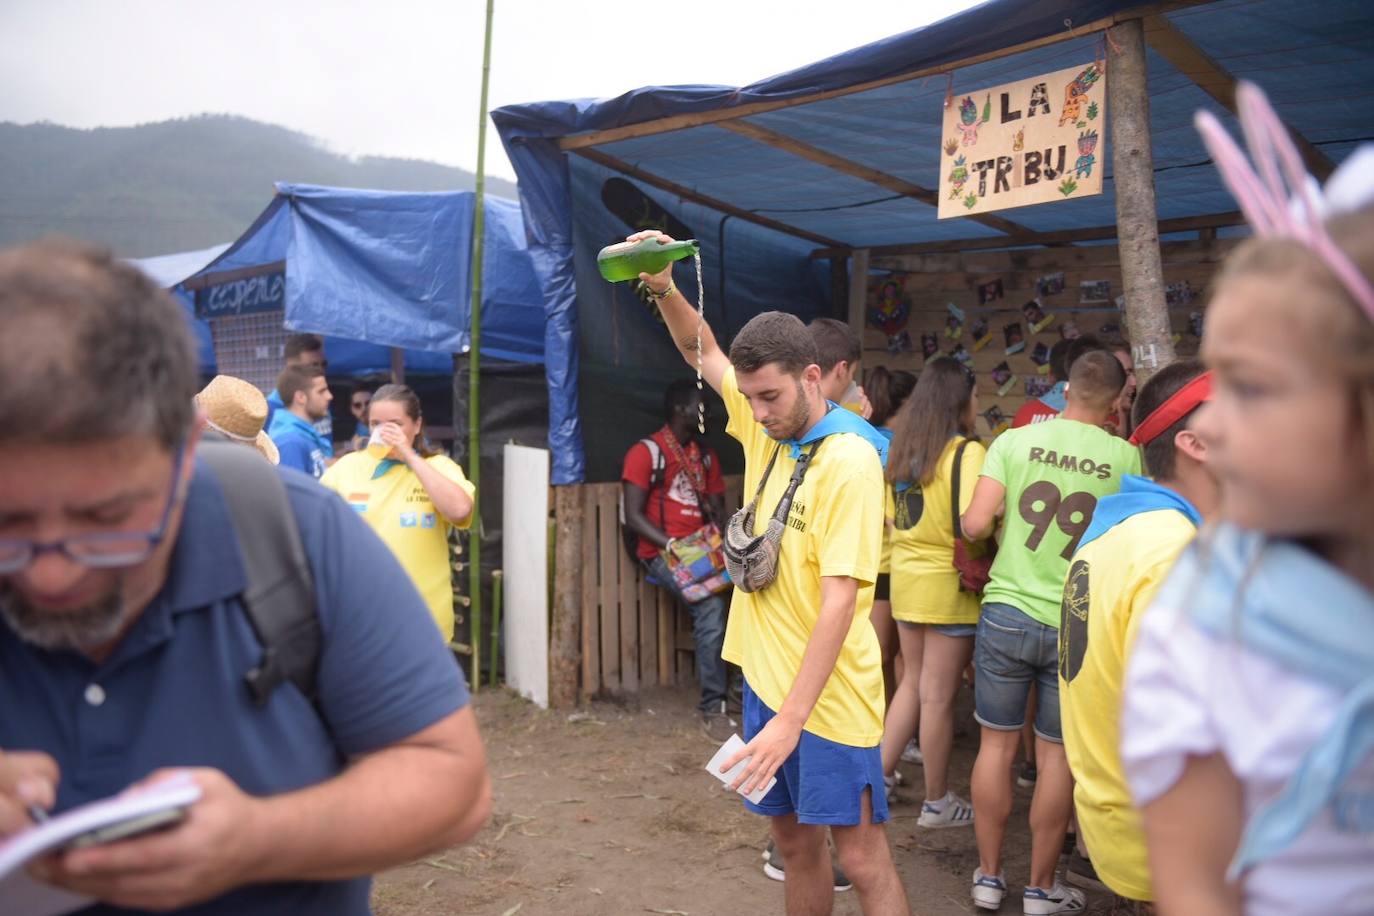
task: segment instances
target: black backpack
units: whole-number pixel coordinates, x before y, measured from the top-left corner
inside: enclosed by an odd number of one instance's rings
[[[317,698],[317,678],[322,632],[316,609],[313,578],[288,497],[278,471],[253,449],[208,434],[196,452],[213,471],[225,494],[235,535],[246,568],[248,583],[240,599],[264,651],[260,663],[245,674],[246,684],[257,706],[264,706],[275,688],[290,680],[313,705]]]

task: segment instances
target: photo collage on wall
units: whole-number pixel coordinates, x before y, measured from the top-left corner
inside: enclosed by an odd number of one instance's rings
[[[1090,335],[1107,339],[1123,337],[1126,330],[1125,300],[1117,273],[1080,268],[1073,271],[963,275],[965,295],[929,302],[932,290],[949,288],[917,280],[918,274],[897,271],[870,289],[869,324],[883,333],[889,354],[920,353],[913,370],[939,355],[954,358],[983,383],[979,435],[995,435],[1007,427],[1021,398],[1043,397],[1058,380],[1051,375],[1050,354],[1054,344]],[[1207,283],[1195,271],[1186,277],[1171,276],[1163,291],[1176,329],[1175,342],[1184,341],[1184,353],[1201,337],[1203,316],[1195,290]],[[926,310],[943,305],[938,318]]]

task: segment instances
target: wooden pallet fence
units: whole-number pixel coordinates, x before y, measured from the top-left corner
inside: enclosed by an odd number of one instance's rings
[[[694,679],[694,648],[690,616],[664,590],[646,582],[642,567],[631,559],[624,547],[619,522],[620,483],[579,484],[581,527],[580,692],[584,699],[605,692],[629,692],[648,687],[688,683]],[[727,477],[727,511],[739,506],[740,478]]]

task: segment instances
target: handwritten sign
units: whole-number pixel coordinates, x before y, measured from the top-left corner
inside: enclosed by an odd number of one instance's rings
[[[283,272],[227,282],[196,291],[196,311],[198,318],[207,319],[271,311],[282,311],[285,305],[285,277]]]
[[[1038,77],[981,90],[955,93],[944,111],[939,186],[938,218],[970,215],[1102,193],[1106,121],[1106,75],[1103,63],[1089,63]]]

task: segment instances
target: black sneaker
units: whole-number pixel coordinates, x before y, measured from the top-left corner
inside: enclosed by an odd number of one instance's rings
[[[778,881],[784,881],[785,877],[783,856],[776,848],[775,844],[771,838],[763,854],[764,863],[763,870],[765,875],[771,879]],[[839,892],[851,890],[853,886],[836,861],[831,860],[834,878],[834,891]]]
[[[1035,765],[1030,762],[1023,763],[1023,765],[1016,779],[1017,786],[1024,789],[1030,789],[1034,788],[1037,778],[1037,771]]]
[[[1110,889],[1099,878],[1089,858],[1083,856],[1075,850],[1069,854],[1066,864],[1064,878],[1065,882],[1083,889],[1110,893]]]
[[[701,726],[704,733],[714,741],[723,743],[736,733],[738,726],[736,719],[727,714],[725,701],[721,701],[717,709],[701,712]]]

